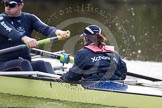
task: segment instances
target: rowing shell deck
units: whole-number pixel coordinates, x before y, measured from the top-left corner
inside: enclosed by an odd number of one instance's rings
[[[112,106],[116,106],[134,108],[160,108],[162,105],[162,90],[155,88],[136,86],[130,85],[126,85],[122,83],[110,81],[111,82],[102,83],[104,82],[92,84],[87,83],[86,85],[66,83],[50,79],[43,79],[35,78],[37,79],[29,78],[22,78],[14,77],[0,76],[0,93],[5,93],[15,95],[19,95],[32,97],[43,98],[47,98],[51,99],[67,101],[76,102],[105,105]],[[103,84],[105,86],[106,83],[106,87],[102,88]]]

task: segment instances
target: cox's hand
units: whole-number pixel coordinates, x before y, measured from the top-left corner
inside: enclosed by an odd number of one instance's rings
[[[22,36],[22,40],[28,47],[32,48],[36,48],[38,44],[37,40],[29,37],[28,36],[24,36],[23,38]]]
[[[58,36],[61,36],[63,40],[68,39],[66,38],[70,37],[70,31],[68,31],[56,30],[55,34]]]

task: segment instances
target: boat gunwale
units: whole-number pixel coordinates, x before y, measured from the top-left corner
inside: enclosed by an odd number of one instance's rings
[[[72,85],[78,84],[82,86],[80,87],[82,87],[87,90],[94,90],[99,91],[110,92],[121,93],[125,94],[140,95],[147,96],[158,97],[162,97],[162,95],[154,95],[141,93],[137,93],[122,91],[116,90],[106,89],[102,89],[92,88],[86,87],[81,83],[77,81],[71,81],[65,82],[62,80],[49,77],[34,77],[20,76],[4,76],[6,77],[13,78],[17,78],[26,79],[33,80],[46,81],[55,82],[62,83],[66,83]],[[112,80],[109,82],[113,82],[116,80]],[[139,86],[142,87],[146,87],[144,86]],[[131,85],[126,84],[129,86]],[[92,81],[93,83],[95,82],[93,81]],[[97,82],[99,81],[94,81]],[[122,82],[117,82],[120,83]],[[133,85],[136,86],[138,85]],[[151,88],[150,86],[149,88]]]

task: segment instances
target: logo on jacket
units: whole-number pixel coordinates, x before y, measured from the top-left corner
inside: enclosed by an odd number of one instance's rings
[[[17,28],[17,29],[19,32],[23,32],[24,33],[25,32],[24,28],[20,27]]]
[[[92,60],[92,62],[96,62],[102,60],[109,60],[110,62],[111,58],[112,57],[104,56],[99,56],[91,58]]]
[[[11,32],[12,30],[13,29],[8,26],[7,25],[4,21],[0,23],[6,30],[6,31]]]

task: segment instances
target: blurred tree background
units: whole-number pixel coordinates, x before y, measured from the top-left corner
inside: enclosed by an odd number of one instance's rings
[[[104,34],[109,40],[108,44],[113,45],[117,48],[116,49],[123,58],[133,60],[156,61],[162,61],[162,20],[161,22],[162,14],[162,0],[58,0],[25,0],[25,6],[23,11],[35,14],[44,22],[52,26],[55,26],[61,29],[66,30],[71,30],[71,38],[67,40],[60,42],[56,42],[51,45],[51,50],[48,46],[41,49],[56,51],[64,49],[69,53],[73,54],[82,47],[81,42],[82,40],[78,37],[83,31],[86,26],[90,24],[95,24],[99,25],[102,29]],[[34,38],[41,39],[45,37],[35,32],[33,34]],[[3,13],[4,9],[3,3],[0,6],[0,12]]]

